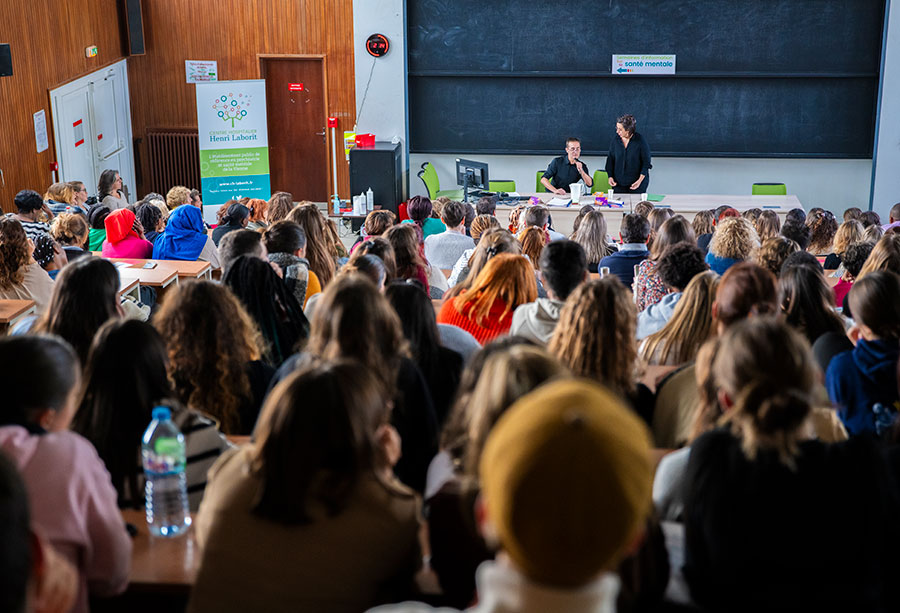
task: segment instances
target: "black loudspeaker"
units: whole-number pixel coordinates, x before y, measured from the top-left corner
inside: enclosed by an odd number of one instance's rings
[[[125,0],[126,20],[130,55],[140,55],[145,54],[144,35],[141,8],[141,0]]]
[[[350,183],[351,195],[358,195],[372,188],[374,204],[398,214],[398,208],[402,198],[401,145],[388,142],[376,142],[374,148],[351,148],[350,153]]]
[[[9,76],[13,75],[11,56],[11,49],[9,44],[0,44],[0,77]]]

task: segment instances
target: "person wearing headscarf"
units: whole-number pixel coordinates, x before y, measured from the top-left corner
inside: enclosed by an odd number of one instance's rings
[[[211,239],[205,234],[201,210],[191,205],[182,205],[173,210],[168,219],[168,223],[165,229],[157,238],[154,244],[153,259],[185,260],[190,261],[202,260],[210,263],[213,268],[221,268],[217,250]]]
[[[127,209],[117,209],[108,215],[104,221],[107,236],[102,245],[102,256],[108,258],[125,258],[146,259],[152,256],[153,250],[153,244],[144,237],[143,227],[136,220],[135,214]]]

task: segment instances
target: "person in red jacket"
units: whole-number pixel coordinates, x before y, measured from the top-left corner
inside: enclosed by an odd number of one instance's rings
[[[512,254],[499,254],[489,260],[477,277],[470,288],[444,303],[438,315],[438,323],[453,325],[468,331],[483,345],[497,337],[508,332],[511,326],[513,312],[519,305],[535,301],[537,297],[537,286],[532,266],[524,256]]]

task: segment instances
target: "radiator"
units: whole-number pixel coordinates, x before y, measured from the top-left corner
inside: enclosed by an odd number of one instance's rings
[[[148,191],[154,191],[165,195],[170,188],[177,185],[200,189],[199,142],[198,131],[189,129],[148,128],[146,135],[148,147],[149,169]]]

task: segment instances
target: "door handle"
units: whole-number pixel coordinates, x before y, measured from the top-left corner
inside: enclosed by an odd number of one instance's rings
[[[125,148],[125,144],[120,144],[120,146],[114,151],[105,156],[98,155],[98,161],[105,161],[118,154],[122,152]]]
[[[317,132],[314,134],[322,136],[323,140],[323,143],[326,143],[326,130],[323,126],[323,131],[321,132]]]

